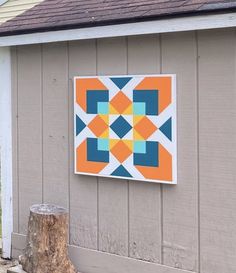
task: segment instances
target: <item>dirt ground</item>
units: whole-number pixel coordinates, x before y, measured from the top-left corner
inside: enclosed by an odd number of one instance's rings
[[[0,273],[6,273],[8,268],[10,268],[10,267],[18,265],[18,264],[17,260],[7,260],[0,258],[0,269]],[[0,238],[0,257],[1,257],[2,246],[2,242]]]
[[[0,273],[6,273],[8,268],[9,268],[18,264],[16,260],[5,260],[1,258],[0,259]]]

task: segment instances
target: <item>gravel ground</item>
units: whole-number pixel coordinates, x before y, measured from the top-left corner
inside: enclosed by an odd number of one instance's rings
[[[6,273],[8,268],[13,267],[11,266],[16,266],[18,264],[17,261],[13,260],[5,260],[0,258],[0,273]]]
[[[18,265],[18,264],[17,260],[7,260],[0,258],[0,273],[6,273],[8,268],[10,268],[10,267]],[[2,242],[0,238],[0,255],[1,257]]]

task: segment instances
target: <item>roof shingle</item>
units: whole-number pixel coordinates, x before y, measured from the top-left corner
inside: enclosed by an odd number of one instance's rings
[[[46,0],[31,9],[12,19],[0,26],[0,36],[34,32],[84,27],[100,25],[123,23],[156,19],[160,19],[165,16],[181,16],[189,14],[201,14],[205,12],[214,11],[231,10],[236,8],[236,0],[170,0],[172,1],[164,0],[89,0]]]

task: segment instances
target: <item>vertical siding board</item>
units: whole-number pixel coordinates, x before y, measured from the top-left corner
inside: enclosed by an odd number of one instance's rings
[[[200,58],[199,63],[199,134],[200,156],[200,197],[201,263],[201,272],[206,273],[210,272],[219,273],[225,272],[230,273],[236,272],[236,261],[235,257],[236,249],[236,216],[235,212],[236,202],[236,189],[235,185],[236,177],[236,159],[235,155],[236,151],[236,124],[235,120],[236,116],[236,91],[235,76],[236,72],[235,65],[235,30],[226,30],[208,31],[202,31],[198,33],[199,41],[199,54]]]
[[[174,186],[163,185],[163,263],[166,265],[192,271],[198,271],[198,160],[197,151],[198,147],[197,132],[197,93],[196,62],[197,58],[196,39],[194,32],[184,33],[168,34],[162,35],[162,73],[172,73],[177,75],[177,107],[178,141],[178,185]]]
[[[99,178],[99,198],[98,202],[99,218],[99,250],[120,255],[127,256],[128,254],[128,185],[126,180],[122,180]],[[97,66],[98,68],[97,73],[100,75],[127,74],[127,45],[126,40],[123,36],[122,38],[107,39],[97,40]]]
[[[29,213],[29,207],[35,203],[42,202],[42,128],[41,124],[42,120],[41,81],[41,49],[39,45],[35,45],[31,46],[26,46],[18,47],[18,126],[18,145],[19,185],[19,232],[25,234],[27,230],[27,220]]]
[[[12,176],[13,186],[13,232],[19,232],[19,225],[18,204],[18,171],[18,151],[17,153],[18,147],[18,106],[17,77],[17,50],[14,46],[11,50],[11,59],[12,81],[12,133],[12,147],[13,159],[12,166],[13,172],[12,170],[13,178]]]
[[[68,68],[67,43],[43,44],[42,56],[43,68],[43,131],[43,201],[46,203],[53,203],[68,208],[68,145]]]
[[[13,186],[14,232],[25,234],[27,229],[27,222],[30,205],[44,201],[54,202],[70,208],[70,244],[153,262],[163,262],[168,268],[175,267],[191,271],[222,273],[234,273],[236,269],[235,255],[236,251],[236,218],[235,214],[236,198],[235,184],[236,176],[236,159],[235,155],[236,139],[235,50],[235,30],[198,31],[199,72],[199,109],[197,109],[197,67],[196,63],[197,53],[195,36],[193,32],[162,35],[161,47],[157,36],[133,37],[128,39],[128,50],[125,38],[105,39],[97,40],[97,56],[95,41],[69,42],[69,57],[66,43],[43,45],[43,65],[40,45],[22,46],[12,50],[13,151],[14,158],[13,167]],[[102,178],[88,176],[74,175],[73,98],[73,77],[80,75],[98,75],[126,74],[128,66],[128,74],[159,73],[161,64],[161,73],[177,73],[178,125],[178,185],[174,186],[140,182]],[[197,123],[199,117],[199,178],[198,175],[198,139]],[[200,219],[198,219],[198,197],[200,201]],[[200,182],[200,198],[198,194],[198,178]],[[198,268],[198,250],[200,254],[200,268]],[[200,220],[200,239],[197,235]],[[160,248],[163,240],[163,254]],[[160,61],[160,47],[162,53]],[[70,79],[68,84],[68,72]]]
[[[161,233],[161,197],[160,184],[142,182],[140,181],[129,181],[129,249],[130,257],[147,261],[161,263],[161,246],[162,242]],[[128,74],[151,74],[160,73],[160,47],[159,36],[155,35],[145,36],[145,39],[141,36],[132,37],[128,38]]]
[[[70,155],[70,159],[69,163],[70,167],[70,244],[92,249],[97,249],[97,178],[95,177],[74,174],[74,137],[73,132],[74,128],[73,121],[74,121],[73,114],[73,78],[76,76],[81,76],[96,75],[96,45],[94,40],[87,40],[89,41],[69,42],[69,75],[70,79],[69,90],[69,138],[70,146],[69,151]]]

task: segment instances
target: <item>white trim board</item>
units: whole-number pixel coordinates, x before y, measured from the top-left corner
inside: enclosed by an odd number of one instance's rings
[[[112,25],[84,28],[68,30],[52,31],[28,34],[17,35],[2,37],[0,37],[0,47],[5,46],[23,45],[54,42],[64,41],[79,40],[100,38],[104,38],[126,36],[148,34],[152,34],[174,32],[221,28],[234,27],[236,26],[236,12],[233,13],[226,13],[222,14],[191,16],[178,18],[166,19],[152,21],[132,23]]]
[[[11,258],[11,236],[13,229],[13,222],[12,199],[12,139],[11,116],[11,61],[10,48],[0,48],[0,135],[1,157],[1,184],[2,198],[1,202],[2,206],[2,237],[3,247],[2,258]]]

